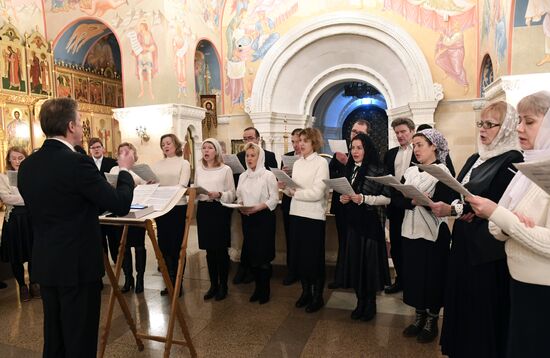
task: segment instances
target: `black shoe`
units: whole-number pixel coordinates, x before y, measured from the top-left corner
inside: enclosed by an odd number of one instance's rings
[[[425,325],[427,318],[427,312],[425,311],[421,311],[417,310],[415,320],[412,324],[405,328],[403,332],[403,336],[408,337],[416,337],[422,330]]]
[[[144,278],[143,274],[137,274],[136,278],[135,291],[134,291],[136,294],[143,293],[144,289]]]
[[[300,297],[296,302],[294,307],[301,308],[306,306],[311,303],[312,297],[311,286],[308,282],[304,281],[302,281],[302,293]]]
[[[215,296],[215,300],[218,301],[224,300],[227,296],[228,292],[228,287],[225,285],[221,285],[216,295]]]
[[[236,285],[243,283],[244,277],[245,279],[246,272],[245,268],[241,265],[239,265],[237,271],[237,272],[234,277],[232,282]]]
[[[288,273],[283,280],[282,283],[284,286],[288,286],[293,284],[299,280],[293,275],[294,274]]]
[[[365,307],[366,302],[365,301],[364,299],[358,299],[356,308],[352,311],[351,315],[351,319],[356,320],[360,319],[363,314]]]
[[[331,282],[327,285],[328,289],[336,289],[341,288],[341,286],[338,282],[334,281],[332,282]]]
[[[168,289],[169,288],[164,288],[166,289],[161,290],[160,295],[163,296],[167,296],[169,294]],[[183,286],[182,286],[179,293],[178,297],[182,297],[183,293],[184,293]],[[174,289],[175,291],[175,286]]]
[[[204,300],[209,300],[213,298],[217,295],[218,289],[218,287],[216,286],[211,286],[210,288],[203,297]]]
[[[362,315],[361,314],[360,320],[364,322],[367,322],[371,320],[375,317],[376,313],[376,300],[375,298],[373,299],[367,299],[365,308]]]
[[[417,342],[422,343],[428,343],[433,341],[438,335],[438,318],[440,317],[428,314],[426,318],[426,321],[424,326],[420,332],[417,337]]]
[[[130,291],[135,285],[133,276],[125,276],[125,282],[123,286],[120,290],[122,293],[126,293]]]
[[[384,292],[387,294],[392,294],[397,293],[402,291],[402,287],[400,283],[396,281],[395,283],[385,288]]]

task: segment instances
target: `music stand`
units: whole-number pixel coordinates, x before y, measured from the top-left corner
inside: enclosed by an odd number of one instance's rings
[[[104,266],[112,288],[110,295],[104,330],[101,337],[99,357],[104,357],[113,314],[115,298],[118,302],[134,337],[139,351],[144,351],[143,339],[151,340],[165,343],[164,357],[169,357],[172,344],[177,344],[188,347],[192,357],[196,357],[197,353],[193,345],[178,299],[181,288],[183,273],[183,265],[185,261],[189,230],[194,210],[196,189],[182,187],[163,211],[154,212],[139,219],[100,216],[100,224],[123,226],[123,232],[121,238],[114,273],[111,267],[108,257],[104,253]],[[171,307],[167,332],[166,336],[155,336],[137,332],[136,324],[133,319],[124,296],[120,291],[118,284],[126,243],[129,226],[144,227],[150,239],[165,283],[171,300]],[[163,215],[172,209],[183,195],[188,195],[188,207],[186,213],[186,221],[183,238],[180,250],[175,288],[170,280],[165,261],[159,247],[152,223],[154,219]],[[174,327],[177,318],[185,340],[173,340]]]

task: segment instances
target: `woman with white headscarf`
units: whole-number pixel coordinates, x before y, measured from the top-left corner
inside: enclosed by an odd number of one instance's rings
[[[204,139],[201,149],[203,157],[196,169],[194,184],[207,190],[209,194],[202,194],[198,196],[197,214],[196,214],[199,248],[207,251],[207,263],[211,286],[204,296],[204,301],[213,298],[217,301],[225,299],[228,292],[227,284],[229,265],[228,247],[230,246],[231,235],[230,230],[232,209],[225,208],[220,202],[233,202],[235,195],[234,181],[231,168],[223,163],[221,146],[217,140],[213,138]]]
[[[415,202],[403,197],[399,192],[394,192],[391,199],[393,204],[404,209],[405,213],[402,228],[403,270],[406,274],[403,283],[403,299],[406,304],[416,309],[416,319],[402,332],[405,337],[416,337],[418,342],[425,343],[433,341],[438,336],[438,328],[437,323],[440,309],[443,305],[443,301],[450,241],[450,234],[446,218],[438,218],[431,212],[429,207],[417,206]],[[440,132],[434,129],[427,129],[414,134],[412,141],[414,155],[419,163],[427,165],[433,164],[450,173],[445,163],[449,151],[446,139]],[[415,165],[407,169],[404,174],[404,183],[415,187],[434,201],[449,201],[452,196],[452,191],[428,173],[421,170]]]
[[[550,224],[550,195],[519,171],[511,182],[497,205],[493,200],[479,196],[470,196],[466,198],[478,216],[489,220],[489,229],[495,238],[505,242],[507,261],[511,276],[510,291],[511,304],[507,353],[507,357],[542,357],[548,355],[548,320],[550,316]],[[550,158],[550,92],[542,91],[525,97],[518,103],[519,123],[517,127],[520,145],[524,152],[524,158],[527,163]]]
[[[509,275],[503,243],[495,240],[488,230],[488,220],[475,216],[471,208],[457,192],[456,199],[450,203],[438,202],[431,205],[433,213],[440,217],[453,216],[457,218],[453,226],[445,302],[445,309],[440,342],[443,354],[453,358],[477,356],[491,358],[505,357],[508,328],[509,308]],[[518,119],[516,110],[505,102],[499,101],[486,106],[481,113],[481,120],[475,124],[479,127],[478,145],[479,151],[468,159],[457,178],[470,192],[496,201],[500,199],[514,175],[512,164],[523,161],[516,130]]]
[[[265,169],[265,153],[263,149],[254,143],[249,143],[244,147],[247,170],[240,175],[237,190],[237,201],[245,207],[240,209],[242,216],[243,245],[241,257],[246,257],[248,262],[244,263],[251,267],[255,278],[255,289],[249,301],[264,304],[269,301],[270,291],[271,262],[275,256],[275,234],[276,220],[274,212],[279,200],[278,186],[274,174]]]

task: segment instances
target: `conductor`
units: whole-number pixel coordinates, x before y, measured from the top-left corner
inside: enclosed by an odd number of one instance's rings
[[[32,275],[41,286],[44,316],[44,338],[43,357],[96,357],[101,298],[100,281],[104,274],[103,253],[98,213],[108,210],[117,215],[128,214],[133,195],[134,181],[127,171],[134,163],[133,153],[128,150],[119,156],[118,163],[121,169],[116,189],[110,186],[98,170],[92,159],[75,152],[74,146],[82,142],[83,128],[76,101],[69,98],[57,98],[45,101],[39,114],[41,127],[47,138],[42,147],[23,162],[18,173],[19,188],[32,218],[34,237]]]

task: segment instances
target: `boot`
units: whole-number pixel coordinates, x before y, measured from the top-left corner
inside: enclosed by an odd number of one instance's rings
[[[427,317],[427,313],[426,310],[420,310],[416,309],[416,315],[415,320],[412,324],[405,328],[404,332],[403,330],[403,335],[406,337],[414,337],[418,335],[421,331],[425,325]]]
[[[270,301],[270,286],[271,270],[271,266],[270,264],[268,268],[260,268],[259,272],[260,280],[260,289],[259,304],[264,304]]]
[[[356,320],[360,319],[363,315],[364,309],[365,311],[366,300],[363,298],[358,298],[357,305],[355,309],[355,310],[352,311],[351,315],[351,319]]]
[[[219,273],[219,278],[220,284],[219,289],[215,297],[215,301],[220,301],[226,298],[228,293],[228,284],[227,286],[228,279],[229,261],[229,257],[226,250],[220,259],[219,268],[220,266]]]
[[[433,341],[437,337],[438,333],[438,321],[439,315],[428,312],[426,319],[425,324],[420,332],[417,337],[417,342],[422,343],[428,343]]]
[[[363,321],[366,322],[371,320],[375,317],[376,313],[376,293],[372,293],[367,297],[365,308],[360,318],[362,322]]]
[[[219,289],[218,280],[217,264],[214,259],[212,254],[207,254],[206,259],[207,257],[207,265],[211,284],[210,288],[203,297],[206,301],[215,297]]]
[[[317,311],[321,309],[324,305],[323,293],[324,289],[324,280],[317,280],[312,286],[313,296],[311,301],[307,306],[305,310],[308,313],[312,313]]]
[[[123,286],[120,291],[123,293],[129,292],[135,285],[133,275],[133,270],[132,268],[133,264],[132,259],[132,255],[130,247],[127,247],[124,256],[123,260],[122,267],[125,277],[125,282]]]
[[[135,247],[136,264],[136,268],[137,274],[136,279],[135,292],[136,294],[143,293],[144,289],[144,275],[146,264],[146,251],[145,247]]]
[[[255,288],[253,293],[249,299],[249,302],[255,302],[259,300],[260,296],[261,287],[262,285],[261,280],[260,269],[255,267],[254,268],[250,268],[254,276],[255,282]]]
[[[312,299],[312,289],[311,285],[308,281],[304,280],[301,280],[302,288],[302,293],[299,299],[295,302],[295,307],[300,308],[307,306],[311,301]]]

